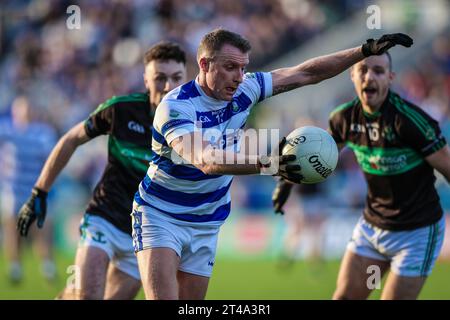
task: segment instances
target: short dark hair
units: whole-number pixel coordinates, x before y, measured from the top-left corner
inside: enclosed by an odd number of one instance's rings
[[[392,71],[393,67],[392,62],[392,58],[388,50],[387,52],[386,50],[385,54],[387,55],[389,62],[389,70]]]
[[[246,53],[251,50],[251,46],[249,41],[242,36],[238,34],[222,28],[218,28],[206,34],[202,39],[199,46],[197,54],[197,60],[205,51],[208,55],[212,55],[216,52],[220,51],[224,44],[229,44],[241,50],[241,52]]]
[[[154,60],[160,60],[164,61],[173,60],[186,64],[186,54],[184,50],[177,44],[173,42],[164,41],[158,43],[153,46],[145,53],[144,58],[144,66]]]

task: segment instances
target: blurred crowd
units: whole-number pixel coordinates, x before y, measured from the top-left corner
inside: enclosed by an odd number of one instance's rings
[[[430,50],[418,59],[418,63],[409,68],[407,72],[399,75],[397,81],[399,92],[408,99],[421,107],[439,122],[443,134],[450,145],[450,41],[449,34],[450,30],[448,30],[437,38],[433,40]],[[441,202],[447,212],[450,212],[450,189],[444,179],[438,179],[438,190],[441,198]]]
[[[163,39],[168,39],[180,42],[190,55],[189,76],[195,76],[196,69],[195,56],[198,44],[203,34],[212,29],[220,26],[242,33],[252,42],[252,67],[257,67],[286,52],[308,38],[328,27],[356,8],[358,1],[337,1],[257,0],[239,1],[217,0],[206,1],[198,0],[187,1],[177,0],[140,0],[128,1],[116,0],[76,1],[81,13],[80,29],[68,29],[66,22],[74,11],[65,12],[72,2],[63,0],[17,0],[0,2],[1,35],[0,40],[0,114],[7,112],[14,97],[19,94],[26,94],[33,102],[33,107],[41,109],[40,115],[62,132],[81,120],[99,104],[109,97],[144,90],[142,78],[142,55],[149,46]]]

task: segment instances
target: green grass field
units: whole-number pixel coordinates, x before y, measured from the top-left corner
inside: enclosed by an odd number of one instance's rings
[[[281,268],[276,261],[267,261],[223,260],[219,258],[216,262],[214,273],[210,284],[207,299],[284,299],[288,300],[305,299],[309,300],[316,299],[329,299],[334,291],[335,283],[339,265],[339,261],[316,263],[300,261],[288,268]],[[72,264],[72,256],[57,254],[59,277],[57,282],[51,285],[44,280],[40,274],[38,260],[29,252],[25,257],[24,262],[25,270],[24,281],[18,285],[13,285],[8,282],[4,257],[0,258],[0,299],[53,299],[64,285],[68,276],[66,272],[68,266]],[[439,262],[431,276],[428,280],[421,294],[420,299],[450,299],[450,263]],[[376,290],[371,298],[375,299],[379,298],[380,290]],[[142,291],[137,299],[143,299]]]

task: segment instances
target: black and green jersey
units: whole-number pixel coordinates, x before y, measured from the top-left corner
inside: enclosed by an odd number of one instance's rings
[[[389,92],[385,101],[377,114],[367,114],[363,111],[359,98],[338,107],[331,114],[329,124],[329,130],[337,143],[345,144],[353,150],[357,160],[365,175],[368,186],[368,192],[364,214],[365,219],[374,225],[384,229],[393,230],[409,230],[432,224],[438,221],[443,213],[434,184],[435,180],[433,169],[424,159],[428,156],[444,147],[447,143],[442,135],[437,122],[433,119],[420,108],[405,100],[393,92]]]
[[[101,104],[89,117],[85,122],[85,129],[88,136],[92,138],[105,134],[109,135],[108,148],[108,162],[100,181],[95,188],[93,196],[88,205],[86,212],[103,217],[124,232],[131,233],[131,215],[133,197],[138,188],[140,182],[145,175],[152,156],[151,146],[153,114],[150,107],[148,94],[132,94],[127,96],[114,97]]]

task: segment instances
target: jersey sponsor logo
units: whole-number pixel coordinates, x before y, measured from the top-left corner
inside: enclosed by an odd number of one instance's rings
[[[131,168],[134,170],[143,171],[147,171],[149,163],[153,157],[153,153],[150,148],[137,145],[133,143],[128,142],[119,140],[111,136],[108,147],[111,155],[119,161],[127,168]]]
[[[199,121],[203,123],[211,122],[211,119],[207,116],[203,115],[199,117]]]
[[[364,172],[376,175],[391,175],[400,174],[409,170],[423,163],[423,158],[414,149],[408,148],[370,148],[366,146],[357,145],[349,142],[347,144],[355,153],[357,162],[358,162]]]
[[[323,177],[326,178],[332,173],[332,170],[323,165],[319,159],[319,157],[315,155],[309,157],[308,161],[312,164],[315,171]]]
[[[120,151],[121,154],[126,157],[130,158],[134,158],[142,161],[145,163],[149,162],[152,158],[152,153],[150,152],[144,154],[140,151],[136,151],[132,149],[128,148],[122,148]]]
[[[213,267],[214,265],[214,261],[208,261],[208,266],[209,266]]]
[[[141,134],[144,134],[145,132],[144,126],[141,125],[133,121],[129,121],[131,122],[128,122],[128,128],[133,131],[137,132]]]
[[[360,124],[358,124],[352,123],[350,126],[350,132],[363,133],[367,132],[366,131],[364,126]]]
[[[386,172],[397,170],[404,168],[407,164],[407,160],[408,160],[406,155],[392,156],[386,156],[382,157],[382,156],[377,155],[375,156],[370,156],[368,159],[371,168],[378,170],[382,170]]]

